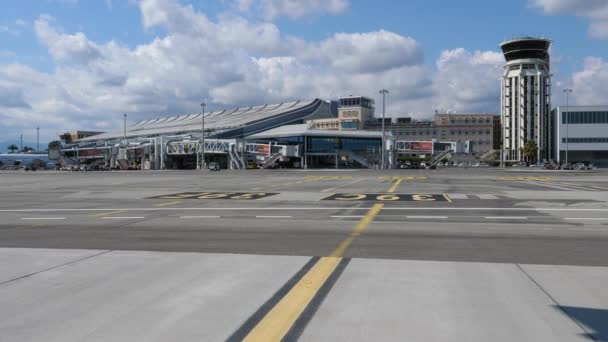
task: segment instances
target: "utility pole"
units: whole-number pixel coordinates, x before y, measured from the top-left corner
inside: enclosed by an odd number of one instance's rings
[[[205,170],[205,134],[204,136],[205,126],[204,122],[205,116],[205,110],[206,104],[207,103],[203,102],[199,105],[201,105],[202,111],[201,119],[202,127],[201,132],[202,144],[201,149],[202,157],[201,166],[203,173]]]
[[[20,151],[23,151],[23,134],[21,134],[20,137]]]
[[[381,158],[381,169],[385,169],[385,151],[386,147],[385,136],[385,98],[388,93],[389,95],[389,91],[385,89],[383,89],[378,92],[383,95],[382,96],[383,102],[382,123],[382,137]]]
[[[35,128],[37,129],[37,147],[36,152],[39,152],[40,151],[39,146],[39,135],[40,127]]]
[[[569,140],[569,133],[568,131],[570,118],[569,107],[569,94],[573,92],[573,90],[569,88],[567,88],[562,91],[566,94],[566,147],[565,160],[565,164],[568,164]]]
[[[124,133],[123,138],[124,136],[124,141],[123,143],[125,146],[126,149],[127,139],[127,115],[125,112],[123,115],[124,120],[123,125]]]

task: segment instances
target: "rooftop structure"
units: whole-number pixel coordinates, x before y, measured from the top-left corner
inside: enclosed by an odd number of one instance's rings
[[[224,139],[229,138],[239,138],[287,124],[300,123],[305,119],[324,118],[332,116],[328,102],[318,99],[289,102],[216,111],[205,113],[205,136]],[[199,133],[201,129],[202,113],[183,115],[142,120],[132,125],[127,128],[127,138],[141,138],[168,135],[176,135],[192,133]],[[114,139],[122,139],[124,134],[123,130],[116,132],[105,133],[81,139],[81,141],[94,141]]]

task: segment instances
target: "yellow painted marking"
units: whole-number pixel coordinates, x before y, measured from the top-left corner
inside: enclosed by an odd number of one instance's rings
[[[384,180],[390,179],[393,180],[426,180],[429,178],[426,176],[378,176],[377,179]]]
[[[164,203],[156,205],[156,207],[162,207],[174,205],[182,203],[181,201],[176,201],[172,202]]]
[[[321,287],[339,264],[342,258],[332,257],[323,257],[315,265],[289,292],[258,324],[248,335],[243,341],[254,342],[280,341],[287,333],[292,326]]]
[[[375,204],[370,210],[358,223],[351,234],[332,252],[330,256],[321,258],[294,286],[276,305],[251,331],[243,341],[254,342],[281,341],[295,322],[300,316],[322,286],[332,274],[341,261],[344,253],[352,243],[354,239],[366,230],[369,225],[382,209],[383,204]]]
[[[605,190],[608,190],[608,187],[596,186],[590,186],[593,188]]]
[[[397,179],[393,185],[388,191],[388,193],[394,193],[403,180],[404,179]]]
[[[553,178],[551,177],[499,177],[498,180],[505,181],[542,181],[549,182],[553,180]]]
[[[120,210],[116,211],[100,213],[93,215],[93,216],[98,217],[103,217],[110,216],[115,214],[124,213],[128,211],[126,210]]]
[[[450,203],[452,203],[453,202],[450,197],[446,194],[443,194],[443,197]]]
[[[331,257],[342,257],[345,252],[356,238],[367,229],[369,225],[373,220],[380,212],[384,205],[385,204],[374,204],[368,212],[358,223],[354,229],[349,236],[336,247],[330,254]]]

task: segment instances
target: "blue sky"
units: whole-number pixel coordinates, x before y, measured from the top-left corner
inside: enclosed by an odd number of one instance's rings
[[[275,21],[283,32],[310,40],[322,40],[337,32],[364,32],[382,29],[414,37],[421,43],[428,63],[432,63],[443,50],[460,47],[470,50],[498,50],[498,43],[504,39],[517,35],[529,34],[537,36],[543,35],[554,40],[553,54],[565,57],[559,68],[566,72],[580,66],[584,58],[591,55],[608,56],[608,45],[605,41],[591,38],[587,34],[589,24],[586,18],[567,14],[555,15],[544,15],[541,9],[534,7],[526,0],[491,2],[480,0],[448,1],[438,0],[387,0],[374,3],[362,0],[352,0],[346,13],[339,15],[319,16],[297,20],[285,17]],[[7,0],[12,3],[0,12],[0,25],[21,32],[17,34],[0,34],[0,44],[17,56],[3,56],[2,61],[22,62],[44,71],[52,71],[54,66],[52,59],[38,41],[32,29],[14,24],[18,19],[31,23],[42,14],[51,14],[66,32],[82,31],[93,41],[115,40],[132,47],[145,43],[163,31],[157,30],[143,30],[141,23],[141,16],[137,5],[124,0],[120,1],[93,0],[80,2],[72,0],[35,0],[15,1]],[[219,0],[182,1],[215,17],[231,9],[230,3]]]
[[[427,118],[434,110],[499,113],[498,84],[502,61],[497,45],[504,39],[527,34],[552,38],[554,87],[577,87],[585,92],[573,101],[588,103],[606,97],[608,66],[608,2],[601,0],[576,1],[568,0],[459,1],[419,0],[398,1],[326,0],[209,0],[202,1],[156,0],[6,0],[0,15],[0,145],[15,141],[22,130],[25,136],[34,134],[29,123],[36,120],[43,128],[46,142],[63,130],[79,128],[109,130],[119,127],[121,112],[128,112],[131,119],[196,111],[200,98],[205,98],[211,109],[313,97],[330,97],[352,92],[375,97],[377,88],[388,87],[392,90],[388,109],[392,116],[410,115],[420,119]],[[554,104],[561,101],[560,93],[555,93]]]

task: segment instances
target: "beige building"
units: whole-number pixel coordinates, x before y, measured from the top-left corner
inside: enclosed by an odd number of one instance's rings
[[[499,150],[501,141],[500,116],[492,114],[436,114],[433,121],[416,121],[391,123],[386,125],[386,130],[391,132],[396,140],[413,141],[430,141],[434,140],[444,142],[462,142],[469,141],[471,150],[473,154],[482,154],[492,150]],[[366,126],[366,130],[381,130],[381,121],[376,121]]]
[[[339,99],[338,118],[340,121],[340,130],[350,130],[363,129],[367,123],[374,120],[374,100],[369,98],[360,96],[349,96],[347,97],[343,97]]]

